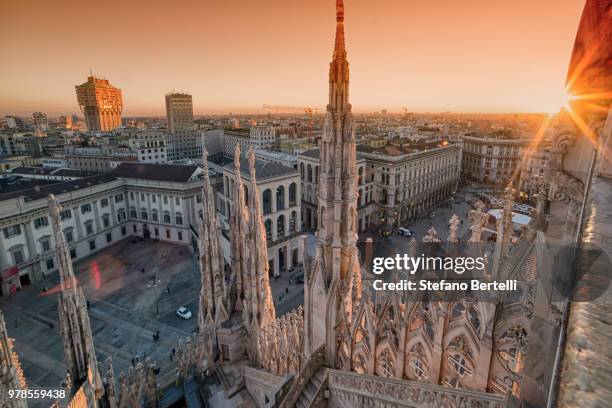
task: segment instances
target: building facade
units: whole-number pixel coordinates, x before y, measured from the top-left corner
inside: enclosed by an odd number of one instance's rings
[[[138,162],[158,164],[164,163],[168,161],[166,134],[160,131],[152,130],[145,131],[136,132],[133,136],[133,146],[136,152]]]
[[[479,183],[493,185],[498,185],[506,183],[511,180],[517,181],[517,169],[527,142],[523,139],[517,137],[506,131],[498,131],[491,134],[469,133],[463,136],[463,151],[462,170],[463,176],[467,180]]]
[[[17,271],[18,280],[14,278],[1,281],[2,294],[6,294],[39,279],[58,268],[55,261],[55,243],[51,229],[47,205],[47,196],[53,193],[64,209],[61,214],[66,241],[73,260],[85,257],[129,236],[166,240],[189,245],[191,225],[197,225],[196,210],[197,204],[200,200],[201,170],[198,166],[180,166],[133,163],[124,163],[112,174],[104,174],[51,184],[46,184],[26,190],[0,194],[0,271]]]
[[[257,181],[257,188],[261,197],[261,203],[267,242],[270,275],[277,276],[297,266],[303,262],[303,256],[299,240],[302,229],[301,216],[300,187],[299,172],[295,169],[283,166],[275,163],[256,161],[255,166]],[[235,169],[233,163],[223,166],[223,189],[219,197],[218,210],[222,213],[224,225],[229,228],[234,196],[234,188],[236,181]],[[240,166],[241,174],[247,197],[250,184],[249,166],[246,160],[242,160]]]
[[[121,125],[121,115],[123,106],[122,93],[121,89],[111,85],[107,79],[103,79],[93,76],[89,76],[86,82],[80,85],[75,86],[78,104],[85,116],[86,123],[88,131],[110,131],[115,129]]]
[[[192,132],[194,129],[193,109],[192,96],[189,94],[181,92],[172,92],[165,95],[166,109],[168,128],[169,133],[183,133]]]
[[[34,112],[32,116],[34,128],[38,131],[45,131],[49,129],[49,125],[48,118],[46,114],[42,112]]]
[[[358,231],[363,231],[381,224],[397,226],[424,213],[431,208],[449,198],[456,190],[459,177],[461,150],[458,145],[435,142],[417,149],[387,145],[377,147],[358,145],[356,162],[358,182],[358,194],[357,219]],[[317,219],[317,197],[320,169],[318,148],[301,153],[298,157],[301,176],[304,227],[314,229],[318,228]]]

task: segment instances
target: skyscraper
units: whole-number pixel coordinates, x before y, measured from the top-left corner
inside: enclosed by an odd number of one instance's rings
[[[172,92],[165,95],[168,126],[169,132],[173,134],[191,132],[194,130],[192,97],[190,94],[179,92]]]
[[[123,104],[121,90],[111,85],[108,80],[98,78],[92,75],[88,77],[87,82],[80,85],[75,86],[78,103],[85,116],[87,127],[89,131],[109,131],[121,126],[121,115]]]

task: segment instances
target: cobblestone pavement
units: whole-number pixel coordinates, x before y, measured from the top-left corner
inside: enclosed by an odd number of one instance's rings
[[[166,379],[172,376],[176,365],[170,359],[171,352],[179,340],[196,330],[200,276],[196,260],[188,247],[153,241],[132,241],[126,239],[74,264],[75,274],[90,304],[89,312],[98,360],[102,365],[108,356],[112,356],[116,376],[129,368],[133,357],[150,357],[161,369],[160,376]],[[65,374],[63,350],[59,331],[57,311],[58,273],[54,274],[23,289],[11,298],[0,298],[0,306],[5,316],[9,335],[16,339],[16,347],[29,387],[56,387],[63,381]],[[270,279],[279,315],[283,314],[303,303],[303,285],[288,284],[289,274],[285,273],[278,280]],[[193,317],[188,320],[180,319],[175,312],[179,306],[185,306],[192,311]],[[157,342],[152,339],[158,329],[161,336]]]

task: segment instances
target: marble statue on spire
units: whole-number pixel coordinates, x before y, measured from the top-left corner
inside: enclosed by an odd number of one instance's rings
[[[90,322],[87,310],[85,297],[82,290],[78,285],[73,270],[69,250],[65,240],[60,216],[61,208],[53,195],[49,195],[48,202],[48,208],[51,219],[56,246],[56,253],[60,282],[60,292],[58,302],[59,323],[60,331],[64,346],[65,361],[73,392],[87,381],[98,400],[103,394],[103,386],[99,372],[93,341]]]

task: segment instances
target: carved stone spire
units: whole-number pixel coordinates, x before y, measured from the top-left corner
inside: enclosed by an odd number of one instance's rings
[[[353,130],[349,97],[349,65],[346,52],[344,30],[344,5],[342,0],[336,0],[336,35],[333,56],[329,70],[329,101],[325,118],[323,135],[320,141],[321,174],[319,178],[318,211],[319,218],[317,236],[320,257],[317,261],[322,265],[312,267],[321,269],[325,282],[325,286],[329,288],[326,295],[334,300],[327,303],[326,316],[317,317],[326,321],[325,341],[328,365],[342,368],[351,364],[348,359],[350,344],[349,336],[355,292],[352,287],[360,288],[361,275],[356,247],[357,235],[356,211],[357,207],[357,183],[355,139]]]
[[[225,283],[224,260],[219,242],[220,232],[214,204],[214,192],[211,187],[210,183],[207,160],[207,151],[203,148],[203,165],[202,204],[202,221],[199,232],[200,256],[201,287],[199,311],[199,331],[209,330],[204,327],[213,321],[216,326],[228,319],[227,304],[227,298]]]
[[[247,244],[248,226],[248,215],[246,205],[246,197],[241,175],[240,164],[241,153],[239,144],[236,144],[234,155],[235,181],[234,186],[234,204],[230,219],[230,241],[232,261],[232,280],[235,290],[235,309],[240,311],[243,307],[243,301],[250,302],[250,296],[246,297],[250,292],[250,282],[248,274],[248,248]]]
[[[458,242],[458,229],[459,225],[461,222],[457,215],[453,214],[450,219],[449,222],[449,234],[448,239],[447,239],[449,243],[454,243]]]
[[[510,249],[512,233],[513,232],[512,209],[514,202],[514,191],[512,182],[507,186],[504,195],[504,206],[502,211],[501,218],[497,220],[497,236],[494,253],[493,264],[493,278],[497,277],[502,261],[508,254]]]
[[[82,290],[77,284],[74,274],[68,247],[65,240],[60,215],[61,208],[53,195],[49,195],[48,204],[56,246],[56,254],[59,273],[61,290],[58,301],[59,325],[64,347],[65,361],[74,391],[87,380],[98,398],[103,394],[103,386],[98,369],[90,323],[84,294]]]
[[[249,248],[250,268],[251,306],[250,315],[251,326],[255,325],[261,327],[275,319],[275,311],[269,279],[269,269],[267,249],[266,232],[262,214],[261,203],[256,181],[255,157],[253,149],[250,149],[248,155],[250,178],[249,204],[248,208],[249,212],[249,225],[250,237]]]
[[[19,408],[27,408],[26,399],[18,398],[14,399],[10,399],[8,395],[8,390],[28,389],[26,384],[17,354],[13,350],[13,340],[9,338],[2,312],[0,310],[0,406],[4,407]]]

